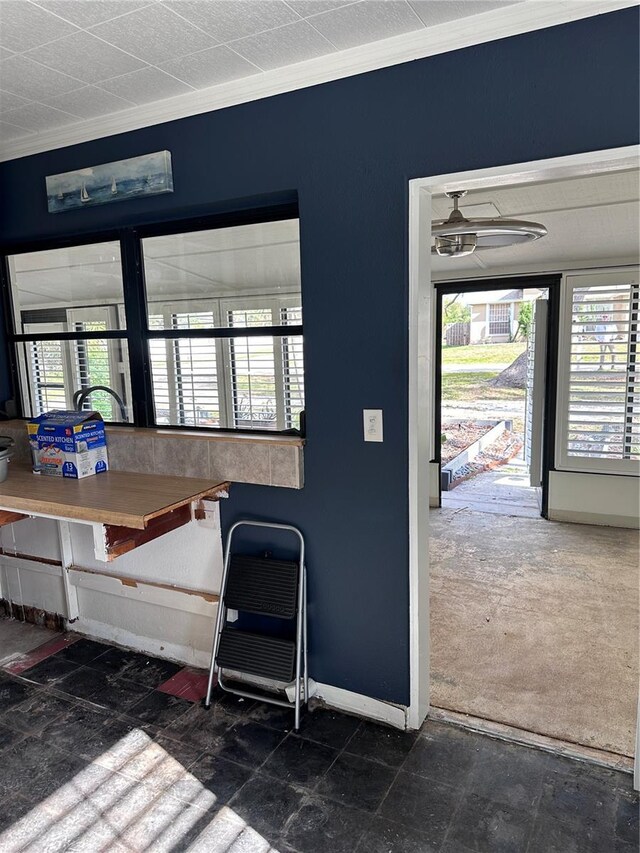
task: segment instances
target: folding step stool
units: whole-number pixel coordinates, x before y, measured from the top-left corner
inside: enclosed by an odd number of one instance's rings
[[[268,702],[282,707],[295,708],[295,730],[299,729],[301,704],[308,701],[305,546],[302,533],[292,525],[243,520],[233,524],[229,531],[225,553],[221,592],[216,622],[205,707],[210,708],[214,674],[221,689],[243,697]],[[233,535],[241,526],[248,526],[289,531],[298,537],[300,545],[299,561],[287,561],[231,553]],[[225,685],[222,678],[222,669],[260,677],[274,682],[294,683],[294,703]],[[286,620],[296,620],[296,640],[235,628],[227,619],[228,610]]]

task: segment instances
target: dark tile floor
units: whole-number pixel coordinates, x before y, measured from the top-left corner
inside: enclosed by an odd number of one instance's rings
[[[218,693],[211,709],[155,689],[180,668],[172,664],[82,639],[16,676],[0,673],[0,852],[27,850],[119,853],[123,851],[206,851],[210,853],[464,853],[638,853],[638,801],[628,776],[497,741],[443,724],[427,722],[419,734],[401,732],[321,709],[305,715],[299,735],[291,733],[291,713]]]

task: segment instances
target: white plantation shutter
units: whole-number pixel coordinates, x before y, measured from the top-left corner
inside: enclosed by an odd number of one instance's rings
[[[637,352],[640,305],[640,286],[637,273],[623,271],[616,273],[575,275],[567,278],[565,313],[563,326],[565,337],[561,390],[563,395],[563,420],[560,431],[560,456],[563,466],[575,470],[636,474],[640,473],[640,381]]]
[[[172,339],[151,339],[149,343],[155,410],[157,423],[200,427],[223,426],[220,408],[218,350],[222,343],[214,338],[190,337],[186,336]],[[177,303],[173,305],[164,306],[163,313],[152,313],[149,317],[149,329],[173,329],[187,332],[192,329],[212,328],[218,324],[218,314],[214,307],[204,310],[186,310]]]
[[[302,340],[301,336],[275,337],[266,335],[257,337],[236,337],[228,341],[230,388],[233,425],[238,428],[253,428],[281,430],[299,426],[299,415],[304,406]],[[225,304],[228,325],[232,327],[298,325],[302,323],[302,308],[286,298],[274,298],[251,306],[251,300],[243,300],[240,307],[234,307],[229,303]]]
[[[53,409],[67,409],[64,375],[64,344],[60,341],[38,341],[29,343],[29,372],[31,376],[31,385],[33,393],[33,404],[34,414],[38,415]]]
[[[284,401],[286,424],[286,428],[300,428],[300,414],[305,405],[304,388],[303,339],[299,335],[282,339],[282,349],[284,389]],[[280,308],[280,325],[302,325],[302,311],[301,307]]]
[[[278,408],[278,390],[276,386],[276,376],[274,339],[270,337],[238,337],[228,341],[231,368],[230,375],[231,382],[233,425],[238,428],[278,429],[279,412]]]
[[[189,304],[176,302],[157,309],[150,305],[149,328],[185,331],[184,336],[170,339],[151,339],[149,345],[157,424],[246,429],[264,429],[281,430],[299,426],[300,412],[304,407],[302,336],[277,337],[270,334],[270,327],[280,325],[301,325],[302,310],[290,297],[247,298],[232,300],[190,300]],[[189,336],[189,330],[221,327],[236,328],[264,328],[265,335],[225,338]]]
[[[524,431],[524,459],[529,468],[531,464],[531,452],[533,425],[533,405],[534,389],[535,367],[535,335],[536,331],[535,312],[531,324],[527,345],[526,389],[525,404]]]
[[[180,338],[168,342],[173,348],[173,358],[176,388],[176,401],[179,423],[201,427],[212,426],[220,426],[220,412],[216,352],[220,342],[209,338]]]
[[[172,342],[159,339],[149,339],[149,351],[151,367],[156,423],[160,425],[167,425],[172,424],[172,401],[175,397],[171,392],[169,357],[171,347],[168,345]],[[162,314],[150,313],[148,318],[149,330],[164,328]],[[174,403],[173,412],[177,409]]]
[[[71,343],[72,377],[73,390],[78,390],[100,385],[113,389],[125,403],[128,398],[124,386],[123,375],[120,369],[121,357],[119,341],[105,338],[80,340]],[[67,311],[67,321],[69,328],[76,332],[100,332],[118,328],[118,315],[117,306],[97,307],[71,309]],[[120,408],[112,395],[103,391],[95,391],[83,402],[83,411],[98,410],[106,421],[122,421]]]
[[[20,368],[23,375],[22,389],[24,411],[35,416],[54,409],[66,409],[71,406],[67,391],[69,387],[69,365],[65,348],[66,342],[54,340],[24,342],[18,349]],[[25,334],[52,334],[66,330],[64,322],[35,323],[24,323]]]
[[[237,428],[278,429],[278,392],[276,386],[276,358],[273,338],[266,335],[257,337],[237,337],[227,341],[227,357],[228,365],[226,374],[229,378],[228,388],[232,425]],[[225,302],[224,318],[228,327],[267,327],[273,325],[271,306],[254,301],[254,305],[249,301],[237,303],[241,307],[231,307],[235,303]]]

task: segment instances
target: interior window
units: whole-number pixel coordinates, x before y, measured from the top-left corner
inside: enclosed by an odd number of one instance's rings
[[[24,415],[35,416],[55,408],[98,410],[106,421],[131,423],[129,367],[123,305],[124,301],[119,242],[109,242],[12,255],[8,260],[16,332],[15,336]]]
[[[300,414],[304,407],[304,396],[298,220],[289,220],[149,238],[143,240],[155,416],[158,424],[280,431],[300,427]],[[277,334],[284,327],[291,327],[292,334]]]
[[[122,239],[16,253],[7,257],[11,306],[8,333],[15,352],[23,416],[32,417],[53,409],[96,410],[109,422],[135,423],[140,426],[176,426],[217,429],[285,431],[300,428],[304,402],[303,327],[300,275],[299,220],[291,218],[224,227],[139,236],[131,230],[123,230]],[[127,264],[125,280],[121,246],[128,252],[140,252],[143,265]]]

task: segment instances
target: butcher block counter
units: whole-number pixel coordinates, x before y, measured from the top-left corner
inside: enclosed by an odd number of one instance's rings
[[[89,524],[102,529],[103,559],[109,560],[186,523],[192,519],[205,517],[207,503],[226,496],[230,484],[209,479],[136,473],[125,471],[110,471],[78,480],[35,475],[30,466],[11,463],[7,480],[0,484],[0,526],[32,516],[42,516]]]

